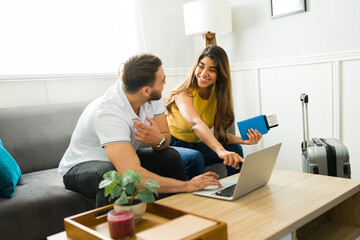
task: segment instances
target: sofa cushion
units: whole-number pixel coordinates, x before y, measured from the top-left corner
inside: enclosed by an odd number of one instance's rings
[[[82,112],[88,103],[69,103],[67,104],[54,104],[38,106],[33,106],[6,108],[0,108],[0,135],[7,150],[17,162],[23,174],[31,172],[54,168],[58,167],[60,161],[69,144],[71,136],[78,120]]]
[[[210,172],[214,172],[219,175],[219,179],[221,179],[227,176],[227,172],[226,167],[223,163],[216,163],[212,165],[210,165],[205,167],[205,172],[212,171]]]
[[[4,197],[11,198],[18,182],[21,177],[21,171],[17,163],[16,162],[3,146],[1,139],[0,140],[0,197]]]
[[[64,225],[63,218],[95,208],[95,199],[91,199],[86,197],[81,194],[65,189],[62,176],[58,172],[56,168],[52,169],[25,174],[24,173],[18,184],[11,199],[5,198],[0,198],[0,211],[1,215],[0,222],[0,227],[1,239],[5,239],[9,240],[14,239],[44,239],[48,236],[64,230]]]

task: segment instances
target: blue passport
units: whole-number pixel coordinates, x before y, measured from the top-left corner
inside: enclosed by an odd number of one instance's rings
[[[247,135],[248,132],[251,128],[255,130],[255,129],[259,131],[262,135],[267,134],[271,127],[272,128],[278,126],[278,124],[275,113],[272,115],[268,116],[264,115],[260,115],[249,119],[238,122],[237,123],[238,128],[242,139],[244,140],[248,140],[249,139]]]

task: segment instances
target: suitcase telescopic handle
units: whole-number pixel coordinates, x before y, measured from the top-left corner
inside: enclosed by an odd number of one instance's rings
[[[303,149],[305,150],[307,148],[309,139],[309,134],[308,117],[308,102],[309,98],[307,94],[303,93],[300,95],[300,99],[302,103],[302,109],[303,127],[303,136],[304,140]]]
[[[300,95],[300,100],[305,103],[308,103],[308,95],[304,93]]]

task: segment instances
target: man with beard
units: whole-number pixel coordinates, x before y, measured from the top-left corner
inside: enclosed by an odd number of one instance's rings
[[[161,98],[165,83],[165,75],[161,60],[152,54],[140,54],[127,59],[119,73],[119,80],[107,90],[105,94],[92,102],[85,108],[76,126],[69,145],[59,165],[59,171],[63,178],[64,184],[67,189],[79,192],[91,198],[96,198],[96,207],[100,207],[109,203],[104,196],[104,189],[99,189],[98,187],[104,173],[110,170],[116,170],[121,174],[128,169],[138,172],[142,175],[144,181],[152,179],[158,182],[160,186],[157,192],[162,193],[191,192],[196,191],[210,185],[219,185],[217,174],[209,172],[187,181],[186,180],[182,160],[176,150],[168,147],[171,138],[165,114],[165,106]]]

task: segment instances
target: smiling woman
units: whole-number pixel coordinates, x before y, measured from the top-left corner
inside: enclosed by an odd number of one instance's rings
[[[143,50],[141,31],[138,14],[138,1],[130,1],[106,0],[108,1],[84,0],[71,1],[67,0],[55,0],[51,1],[43,0],[18,0],[14,1],[0,1],[0,31],[2,35],[0,42],[0,75],[62,74],[101,73],[115,72],[121,62],[140,50]]]
[[[166,103],[167,113],[167,118],[171,135],[171,139],[170,146],[178,151],[181,155],[186,174],[187,179],[191,179],[205,171],[205,167],[217,163],[225,163],[228,176],[239,172],[243,161],[243,152],[240,144],[256,144],[262,136],[257,130],[250,129],[248,133],[249,140],[245,140],[229,133],[229,129],[234,122],[234,114],[232,96],[230,65],[226,52],[221,47],[214,45],[208,45],[195,60],[193,66],[185,80],[176,88],[172,92]],[[213,133],[210,131],[213,127]]]

